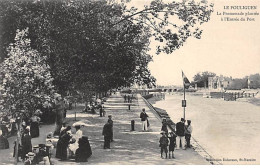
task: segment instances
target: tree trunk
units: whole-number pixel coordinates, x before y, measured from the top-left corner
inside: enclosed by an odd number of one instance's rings
[[[65,106],[63,101],[62,100],[58,102],[57,103],[55,109],[56,110],[56,114],[55,127],[54,135],[58,135],[60,134],[60,130],[62,126],[62,124],[64,121],[64,114]]]
[[[18,159],[19,154],[18,156],[19,147],[19,144],[21,144],[21,128],[20,130],[21,126],[21,122],[19,120],[17,123],[17,136],[15,148],[14,151],[15,149],[15,159],[14,164],[17,165],[18,163],[19,157]]]

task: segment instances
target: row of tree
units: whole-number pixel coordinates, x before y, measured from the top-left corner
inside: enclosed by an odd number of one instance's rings
[[[260,75],[258,72],[257,74],[253,74],[248,76],[246,76],[243,78],[238,78],[232,79],[232,81],[229,87],[227,88],[230,89],[235,89],[235,90],[247,88],[254,89],[259,89],[260,87]]]
[[[170,53],[182,46],[185,41],[190,37],[200,38],[202,31],[197,26],[209,20],[213,5],[208,5],[205,3],[196,3],[193,1],[189,1],[165,3],[160,0],[155,0],[140,10],[133,7],[127,7],[127,3],[123,1],[119,3],[111,0],[109,1],[102,0],[98,1],[88,0],[58,0],[54,1],[48,0],[0,0],[0,58],[2,62],[11,55],[7,49],[11,44],[15,44],[15,36],[17,36],[17,29],[26,30],[26,38],[31,41],[30,45],[31,49],[36,50],[44,59],[49,68],[50,73],[53,80],[52,82],[57,92],[64,96],[68,93],[81,93],[88,95],[93,92],[105,92],[112,88],[123,86],[129,86],[135,82],[141,85],[145,84],[151,86],[155,84],[155,79],[151,74],[147,66],[152,59],[151,55],[147,54],[149,47],[151,36],[160,43],[157,48],[157,53],[163,52]],[[172,20],[180,20],[173,23]]]

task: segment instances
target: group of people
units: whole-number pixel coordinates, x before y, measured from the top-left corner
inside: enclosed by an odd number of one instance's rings
[[[31,143],[32,138],[40,136],[39,135],[39,126],[37,122],[39,121],[39,118],[37,116],[33,116],[31,123],[31,126],[27,125],[25,121],[22,121],[21,136],[21,143],[18,143],[16,140],[14,143],[14,150],[13,157],[17,156],[16,155],[16,148],[18,144],[18,158],[20,157],[26,166],[27,165],[32,165],[39,164],[39,162],[44,161],[44,164],[49,165],[50,165],[50,156],[49,149],[51,146],[49,145],[41,144],[34,146],[32,146],[32,141]]]
[[[130,103],[132,103],[133,98],[134,98],[132,93],[131,97],[129,94],[127,96],[125,93],[124,98],[124,102],[127,103],[125,102]]]
[[[185,125],[185,119],[181,117],[181,121],[177,123],[175,129],[176,127],[175,132],[172,132],[168,133],[168,131],[166,119],[163,119],[161,131],[162,136],[159,141],[160,145],[158,146],[161,147],[161,156],[163,159],[163,153],[165,153],[167,159],[168,149],[168,145],[169,147],[169,157],[170,159],[172,153],[172,158],[175,158],[173,153],[176,145],[176,150],[180,149],[181,146],[183,148],[181,149],[191,148],[190,140],[192,131],[191,120],[187,120],[187,125]]]
[[[72,157],[74,157],[76,162],[87,162],[87,159],[92,155],[92,151],[89,142],[88,137],[83,135],[83,133],[80,125],[75,125],[76,132],[74,133],[76,134],[72,134],[71,130],[71,126],[66,126],[66,125],[64,122],[63,125],[60,131],[59,139],[57,143],[56,152],[56,158],[58,158],[62,160],[66,160],[69,158],[67,155],[68,152],[71,158]]]
[[[180,145],[182,148],[183,149],[189,148],[191,147],[190,142],[192,131],[193,129],[191,125],[191,120],[187,120],[187,125],[185,125],[185,119],[183,118],[181,118],[181,121],[176,124],[176,131],[177,139],[176,137],[177,142],[176,146],[178,147],[175,149],[180,149]],[[186,145],[185,143],[186,141]]]
[[[2,113],[2,115],[0,117],[0,130],[2,130],[2,135],[7,138],[8,137],[15,134],[16,130],[17,132],[15,125],[15,120],[12,116],[7,114],[8,113]]]

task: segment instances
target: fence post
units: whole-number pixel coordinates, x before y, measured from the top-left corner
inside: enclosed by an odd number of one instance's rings
[[[136,130],[134,128],[135,124],[135,120],[131,120],[131,131],[132,131]]]

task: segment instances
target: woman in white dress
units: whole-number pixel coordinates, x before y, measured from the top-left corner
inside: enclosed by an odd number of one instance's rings
[[[73,134],[73,139],[75,139],[75,143],[71,144],[70,144],[69,148],[72,153],[72,155],[75,155],[76,151],[79,147],[78,142],[81,137],[82,139],[83,132],[82,134],[82,130],[80,130],[81,125],[80,127],[80,125],[76,125],[75,128],[76,128],[76,132],[77,133]]]

